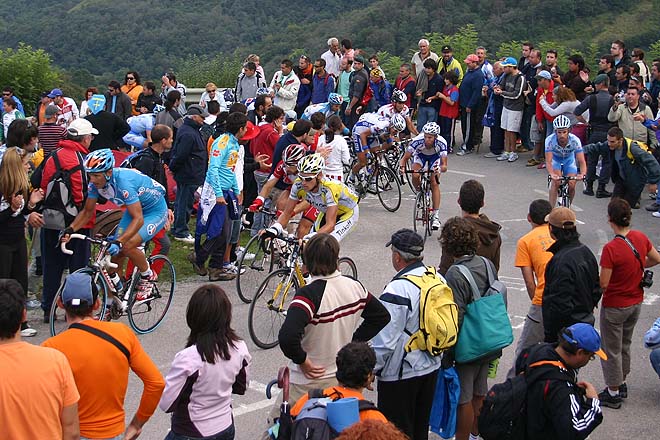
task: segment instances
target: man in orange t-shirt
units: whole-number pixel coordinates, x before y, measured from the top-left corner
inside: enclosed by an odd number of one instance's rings
[[[83,273],[73,273],[66,278],[64,288],[58,302],[58,306],[65,309],[69,329],[45,341],[43,345],[61,351],[68,359],[80,394],[79,413],[81,438],[94,439],[137,438],[143,426],[153,414],[157,406],[165,384],[161,373],[142,347],[132,330],[124,324],[94,320],[94,312],[100,305],[97,289],[89,274]],[[128,384],[129,368],[143,381],[144,387],[139,407],[129,426],[125,428],[124,401]]]
[[[336,359],[337,368],[336,377],[339,385],[323,389],[323,395],[335,400],[339,398],[356,398],[363,401],[362,389],[366,388],[373,391],[372,384],[375,378],[373,372],[376,362],[375,351],[365,342],[351,342],[343,347],[338,353]],[[360,420],[370,419],[387,422],[385,417],[379,410],[367,410],[359,412]],[[304,394],[291,409],[290,413],[294,417],[298,416],[309,398],[309,394]]]
[[[0,374],[0,437],[8,439],[54,439],[75,440],[79,438],[78,415],[78,404],[79,396],[70,367],[65,356],[56,350],[35,346],[21,341],[20,326],[26,320],[25,299],[23,289],[17,281],[12,279],[0,279]]]
[[[514,359],[514,364],[520,353],[526,348],[544,341],[544,331],[542,315],[542,301],[545,282],[545,266],[552,257],[552,253],[548,252],[548,248],[554,243],[554,239],[550,236],[549,226],[545,218],[553,208],[546,199],[537,199],[530,204],[527,219],[532,226],[532,230],[519,239],[515,260],[515,267],[520,267],[528,295],[532,302],[524,323],[523,329],[516,347]],[[513,366],[507,376],[512,377],[515,373]]]

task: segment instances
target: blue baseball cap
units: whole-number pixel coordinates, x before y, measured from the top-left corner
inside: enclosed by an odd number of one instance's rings
[[[92,305],[94,301],[93,294],[93,284],[92,277],[86,273],[75,272],[66,277],[64,287],[62,293],[62,302],[67,306]]]
[[[601,347],[601,337],[592,325],[584,323],[577,323],[567,328],[562,332],[562,336],[566,341],[579,348],[597,355],[603,360],[607,360],[607,356]]]
[[[504,67],[517,67],[518,63],[516,59],[512,57],[507,57],[503,62],[502,60],[501,65]]]
[[[63,96],[63,92],[58,88],[54,88],[56,89],[52,89],[51,91],[47,96],[52,99],[59,96]]]

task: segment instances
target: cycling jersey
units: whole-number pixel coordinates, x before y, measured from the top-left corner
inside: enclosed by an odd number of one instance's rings
[[[382,117],[390,119],[394,114],[398,113],[405,117],[409,117],[409,107],[404,104],[403,108],[401,112],[397,112],[395,109],[395,103],[390,103],[392,104],[387,104],[382,106],[377,110],[377,114]]]
[[[155,118],[153,114],[141,114],[143,115],[132,116],[126,120],[130,127],[130,132],[123,137],[123,141],[132,146],[138,149],[142,148],[146,140],[146,132],[152,130],[155,123]]]
[[[424,134],[420,133],[411,141],[406,150],[406,151],[412,155],[414,163],[419,164],[423,169],[432,170],[441,165],[441,158],[447,157],[447,144],[445,140],[442,136],[437,136],[432,147],[427,147],[424,140]]]
[[[389,132],[390,125],[390,121],[388,118],[384,118],[375,113],[366,113],[360,117],[358,121],[353,128],[352,135],[355,145],[356,152],[366,151],[378,143],[378,137]],[[363,146],[361,136],[362,133],[367,133],[367,144]]]
[[[561,171],[562,175],[577,174],[578,170],[576,160],[576,154],[583,153],[582,144],[578,137],[570,133],[569,134],[568,142],[566,147],[561,147],[558,142],[556,134],[553,134],[547,137],[545,143],[545,152],[548,153],[548,152],[552,153],[552,168],[555,170]]]
[[[293,174],[289,174],[286,169],[286,167],[283,161],[280,161],[276,166],[274,171],[270,176],[268,180],[276,180],[284,184],[289,189],[298,175],[294,172]]]
[[[301,118],[305,120],[309,120],[313,114],[318,112],[323,113],[327,121],[330,116],[335,115],[339,115],[339,111],[336,112],[331,109],[331,104],[327,102],[324,103],[312,104],[305,109]]]

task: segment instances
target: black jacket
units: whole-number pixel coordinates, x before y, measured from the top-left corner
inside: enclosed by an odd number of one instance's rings
[[[131,162],[132,167],[155,180],[164,187],[167,195],[168,187],[166,173],[164,167],[164,163],[161,154],[158,153],[149,146],[141,152],[137,154],[135,158]]]
[[[203,184],[206,174],[208,159],[208,154],[206,146],[203,141],[200,131],[201,126],[190,118],[186,118],[177,132],[171,155],[169,166],[177,183],[199,185]]]
[[[105,94],[106,101],[106,105],[105,110],[109,112],[114,113],[125,121],[132,116],[132,106],[131,99],[126,93],[122,92],[118,95],[116,95],[116,100],[114,112],[112,112],[112,105],[113,97],[108,91]]]
[[[546,282],[543,295],[543,305],[542,310],[546,342],[555,342],[560,329],[578,322],[585,322],[593,325],[594,321],[593,309],[597,306],[602,294],[599,282],[598,262],[591,250],[577,240],[566,242],[557,241],[547,250],[554,254],[546,266],[545,278]]]
[[[115,150],[124,145],[122,138],[130,131],[130,127],[127,122],[115,114],[103,110],[95,114],[91,114],[85,117],[100,133],[93,138],[90,146],[89,151],[94,151],[100,149],[109,148]]]
[[[577,376],[577,371],[569,368],[563,368],[553,365],[542,365],[528,370],[526,376],[528,381],[527,396],[527,417],[526,422],[527,438],[538,440],[550,439],[575,440],[586,439],[602,421],[603,417],[598,399],[586,398],[582,389],[576,386]],[[523,371],[522,365],[530,365],[539,361],[563,361],[552,344],[540,344],[522,353],[516,362],[516,372]]]
[[[136,110],[139,112],[142,107],[146,107],[149,112],[153,112],[155,105],[159,104],[162,105],[162,101],[160,97],[155,94],[149,95],[148,96],[141,93],[138,97],[136,105]]]

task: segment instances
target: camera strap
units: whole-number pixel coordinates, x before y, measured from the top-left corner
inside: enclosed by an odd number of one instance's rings
[[[620,234],[616,234],[615,238],[619,238],[625,241],[632,251],[635,256],[638,260],[639,261],[642,272],[642,277],[644,274],[645,269],[641,258],[641,257],[639,253],[634,246],[627,237],[624,236]]]

